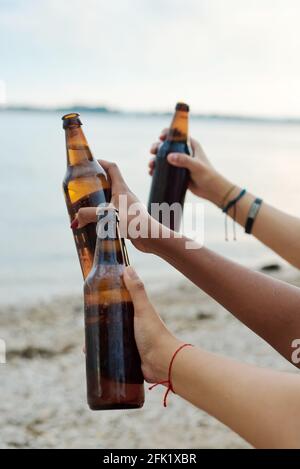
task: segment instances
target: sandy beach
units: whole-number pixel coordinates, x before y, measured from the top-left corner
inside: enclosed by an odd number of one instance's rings
[[[57,298],[47,303],[39,303],[26,308],[19,306],[1,307],[0,315],[1,321],[0,336],[7,342],[7,364],[0,365],[2,398],[0,404],[1,419],[0,448],[250,448],[248,444],[213,418],[198,410],[175,395],[170,396],[168,409],[162,407],[163,389],[157,388],[150,392],[147,388],[145,405],[142,410],[93,412],[87,408],[85,392],[85,365],[82,351],[83,337],[83,316],[82,297]],[[151,292],[152,300],[171,330],[183,339],[213,351],[237,358],[246,362],[281,370],[294,371],[291,365],[220,306],[191,284],[185,281],[157,293]],[[300,278],[292,271],[281,271],[275,275],[287,279],[292,283],[300,285]]]

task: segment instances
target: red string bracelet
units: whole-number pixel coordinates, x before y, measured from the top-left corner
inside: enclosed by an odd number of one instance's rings
[[[167,385],[167,389],[165,393],[163,403],[164,407],[167,407],[167,397],[170,391],[171,391],[175,394],[172,383],[171,379],[171,375],[173,363],[178,353],[185,347],[189,346],[193,347],[193,345],[188,343],[186,343],[182,345],[174,352],[169,365],[168,374],[168,380],[159,382],[149,387],[149,390],[151,390],[157,386],[166,384]]]

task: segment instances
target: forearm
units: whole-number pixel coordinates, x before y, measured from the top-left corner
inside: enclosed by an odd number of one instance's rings
[[[265,203],[263,203],[253,226],[253,235],[257,237],[262,242],[268,246],[274,251],[291,264],[300,269],[300,219],[297,218],[283,212]]]
[[[285,213],[263,202],[253,225],[252,234],[263,243],[269,247],[283,258],[296,267],[300,269],[300,219]],[[239,194],[243,188],[236,186],[227,199],[223,202],[222,198],[227,191],[232,185],[229,181],[217,174],[214,186],[214,191],[209,194],[211,201],[220,207]],[[248,193],[236,204],[236,220],[243,228],[245,226],[249,210],[256,197],[252,193]],[[229,216],[234,217],[234,210],[232,207],[228,213]]]
[[[177,356],[172,367],[172,382],[175,393],[212,415],[239,434],[254,446],[260,448],[300,448],[300,403],[299,399],[300,385],[300,378],[293,374],[274,372],[239,363],[233,360],[194,348],[184,348]]]
[[[272,345],[272,346],[290,361],[292,352],[291,343],[297,336],[297,331],[300,331],[300,289],[243,267],[216,254],[205,248],[193,249],[186,249],[186,238],[159,238],[151,241],[151,251],[167,261],[199,287],[221,304],[241,321]]]

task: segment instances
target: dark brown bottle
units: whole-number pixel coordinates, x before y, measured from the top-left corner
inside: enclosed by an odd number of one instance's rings
[[[95,207],[102,203],[110,201],[110,185],[105,171],[93,156],[81,127],[82,124],[77,113],[74,113],[63,116],[63,128],[65,128],[67,156],[67,170],[63,182],[63,187],[67,208],[71,222],[80,208],[85,207]],[[82,228],[77,228],[73,229],[73,233],[81,267],[84,278],[86,278],[92,267],[96,242],[96,223],[91,223]]]
[[[175,203],[179,204],[179,211],[182,212],[189,179],[189,171],[184,168],[179,168],[171,165],[167,160],[168,154],[172,152],[190,154],[188,142],[188,125],[189,105],[182,103],[177,103],[174,116],[166,139],[159,149],[156,157],[154,170],[148,205],[148,212],[162,223],[163,223],[171,229],[178,231],[180,227],[181,216],[175,216],[172,211],[170,218],[163,219],[161,211],[158,214],[150,204],[159,204],[166,203],[170,206]]]
[[[124,284],[123,275],[124,267],[127,263],[127,254],[125,250],[125,246],[120,238],[118,228],[116,209],[106,208],[100,211],[97,229],[97,240],[94,263],[84,285],[85,321],[87,395],[89,407],[93,410],[142,408],[144,401],[144,380],[141,368],[141,363],[134,336],[134,313],[133,304],[129,293]],[[105,238],[103,230],[107,230]]]

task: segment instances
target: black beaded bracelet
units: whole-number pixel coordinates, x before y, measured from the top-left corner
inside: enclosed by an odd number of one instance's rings
[[[254,222],[259,211],[262,203],[263,202],[262,199],[258,198],[256,198],[253,202],[249,210],[247,220],[245,226],[245,231],[247,234],[251,234]]]

